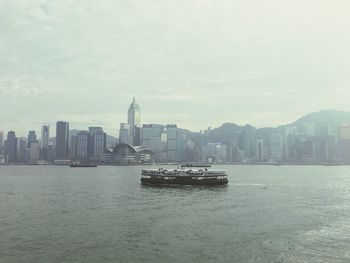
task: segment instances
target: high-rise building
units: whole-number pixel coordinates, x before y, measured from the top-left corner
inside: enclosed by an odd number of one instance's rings
[[[40,159],[40,143],[38,142],[32,142],[30,145],[30,151],[29,160],[31,163],[35,163],[39,161]]]
[[[343,125],[339,127],[339,142],[340,158],[343,164],[350,164],[350,125]]]
[[[156,124],[144,124],[142,128],[142,145],[148,148],[155,154],[155,158],[158,159],[162,159],[163,157],[161,156],[162,148],[162,133],[163,135],[163,141],[164,139],[164,125]],[[166,139],[165,142],[166,144]]]
[[[4,138],[3,135],[3,131],[0,130],[0,154],[4,153],[3,152],[3,143],[4,145],[3,138]]]
[[[28,136],[28,148],[30,148],[31,143],[37,142],[37,138],[36,133],[35,131],[29,131]]]
[[[104,134],[102,127],[89,127],[89,143],[88,147],[89,155],[90,158],[96,160],[102,160],[106,146],[106,141],[107,137],[105,132]]]
[[[120,124],[119,137],[119,143],[122,144],[128,144],[133,145],[133,137],[131,132],[131,128],[130,124],[126,123],[122,123]]]
[[[260,162],[264,160],[264,149],[263,138],[259,137],[257,139],[256,137],[255,144],[255,157],[256,161]]]
[[[128,112],[128,123],[130,126],[130,133],[133,138],[133,143],[131,144],[134,144],[134,140],[137,141],[137,138],[135,138],[137,134],[136,129],[141,127],[141,116],[140,107],[138,103],[136,102],[135,97],[134,97],[132,102],[129,107]]]
[[[282,162],[283,156],[283,139],[281,134],[277,133],[272,133],[270,136],[270,155],[271,159],[275,162]]]
[[[8,157],[8,162],[12,163],[17,161],[17,139],[16,135],[14,131],[9,131],[7,135],[6,148],[6,153]]]
[[[88,149],[89,133],[86,131],[80,131],[76,136],[76,158],[79,159],[87,159],[88,157]]]
[[[246,157],[251,158],[253,157],[255,149],[254,145],[255,143],[256,134],[256,130],[253,126],[247,125],[243,127],[243,139],[242,143],[244,152]]]
[[[177,125],[168,125],[166,126],[167,142],[167,160],[170,161],[178,161],[177,151],[177,147],[178,131]]]
[[[19,158],[18,158],[20,162],[24,162],[23,163],[27,161],[27,143],[24,139],[20,139],[19,144]]]
[[[68,148],[69,128],[69,124],[68,122],[58,121],[56,124],[56,159],[66,159],[68,158],[68,154],[69,148]]]
[[[48,125],[43,125],[41,131],[41,149],[43,149],[48,148],[49,142],[49,138],[50,126]]]

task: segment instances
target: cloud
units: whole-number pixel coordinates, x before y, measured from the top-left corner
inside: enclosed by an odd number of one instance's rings
[[[115,134],[120,122],[125,122],[127,108],[136,89],[137,100],[141,104],[143,121],[162,123],[177,122],[180,126],[196,130],[230,121],[270,126],[312,111],[324,108],[350,109],[346,97],[348,93],[350,53],[348,49],[350,42],[350,19],[347,13],[350,4],[344,0],[327,1],[233,0],[213,1],[181,0],[177,1],[165,0],[138,1],[134,0],[106,1],[44,0],[2,0],[0,4],[0,94],[2,102],[0,121],[8,129],[15,129],[24,134],[34,124],[48,121],[53,123],[63,117],[82,128],[95,122]]]

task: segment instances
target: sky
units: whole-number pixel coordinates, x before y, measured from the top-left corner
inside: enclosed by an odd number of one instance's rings
[[[307,113],[327,109],[350,110],[350,17],[348,13],[350,2],[345,0],[139,0],[0,0],[0,130],[14,130],[20,135],[26,135],[29,129],[39,131],[42,123],[50,123],[53,129],[57,120],[69,121],[71,128],[85,129],[89,126],[102,126],[110,135],[117,135],[120,122],[126,122],[128,108],[134,93],[142,111],[142,123],[176,123],[181,127],[196,131],[218,126],[225,122],[232,122],[242,125],[249,123],[258,127],[275,126],[290,122]]]

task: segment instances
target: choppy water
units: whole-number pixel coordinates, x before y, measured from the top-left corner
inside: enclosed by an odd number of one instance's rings
[[[165,188],[141,186],[139,182],[141,167],[123,167],[73,168],[54,166],[0,166],[0,262],[185,262],[350,262],[350,167],[274,166],[231,166],[219,167],[230,171],[228,187],[171,187]]]

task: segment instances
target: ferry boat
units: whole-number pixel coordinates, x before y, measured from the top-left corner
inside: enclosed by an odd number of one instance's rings
[[[198,169],[164,169],[162,168],[158,169],[142,169],[141,184],[158,185],[224,185],[228,184],[227,171],[220,170]]]

